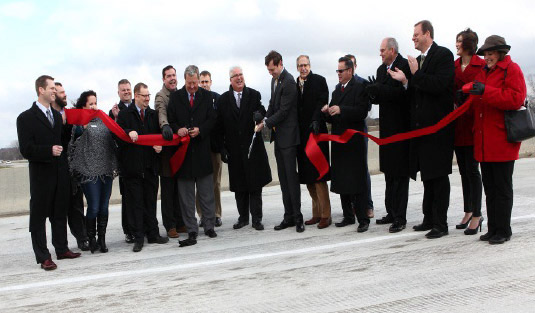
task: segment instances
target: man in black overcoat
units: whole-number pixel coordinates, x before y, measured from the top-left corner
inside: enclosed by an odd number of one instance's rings
[[[355,223],[355,214],[359,223],[357,231],[364,232],[368,230],[370,221],[367,213],[368,189],[366,179],[367,175],[366,160],[366,147],[364,137],[359,135],[354,135],[346,144],[332,142],[331,159],[331,191],[340,194],[344,218],[341,222],[334,224],[338,227],[343,227]],[[337,74],[339,78],[339,83],[333,92],[330,104],[323,107],[322,112],[326,114],[327,122],[332,123],[332,134],[339,135],[349,129],[364,131],[365,120],[368,113],[368,101],[363,84],[356,83],[353,73],[353,63],[350,58],[343,57],[339,59]]]
[[[382,64],[378,67],[376,80],[370,82],[366,89],[372,103],[379,105],[379,115],[380,123],[379,130],[381,139],[400,133],[410,131],[410,110],[407,92],[402,83],[394,79],[387,73],[388,69],[399,68],[407,77],[411,75],[407,60],[398,53],[398,42],[393,38],[384,38],[380,46],[380,54],[382,58]],[[391,224],[388,230],[392,233],[402,231],[406,226],[406,216],[409,186],[409,140],[396,143],[379,146],[379,158],[380,170],[384,173],[386,186],[385,191],[385,204],[387,215],[376,220],[376,224]]]
[[[257,132],[252,143],[255,126],[255,119],[261,122],[266,111],[261,102],[261,94],[252,88],[246,87],[242,69],[236,66],[231,68],[229,73],[230,79],[230,89],[222,94],[217,102],[218,114],[218,123],[217,132],[220,136],[222,159],[228,163],[229,183],[230,191],[234,192],[239,216],[238,221],[233,225],[233,229],[239,229],[249,224],[249,212],[251,215],[252,227],[258,230],[263,230],[262,217],[262,188],[272,180],[269,163],[261,132]]]
[[[300,183],[306,185],[312,200],[312,218],[306,221],[304,225],[312,225],[317,224],[320,229],[328,227],[331,223],[331,208],[329,194],[329,190],[326,182],[330,179],[330,173],[325,174],[318,182],[319,174],[306,155],[305,150],[308,139],[311,133],[328,133],[324,116],[321,112],[321,108],[328,103],[329,93],[327,84],[324,77],[311,72],[311,66],[309,56],[302,55],[297,58],[297,69],[300,74],[297,80],[297,103],[300,137],[300,144],[297,153],[298,171]],[[324,156],[329,163],[329,142],[322,142],[318,144]]]
[[[418,129],[433,125],[438,122],[453,110],[454,94],[453,90],[454,82],[454,62],[452,53],[449,49],[439,46],[433,41],[434,33],[432,24],[425,20],[417,23],[414,28],[413,40],[416,49],[423,53],[416,59],[408,55],[408,61],[412,77],[410,82],[401,70],[389,70],[390,75],[395,79],[400,81],[408,88],[411,106],[411,129]],[[411,140],[410,147],[410,175],[415,180],[418,170],[424,185],[423,210],[424,218],[422,223],[412,228],[417,231],[424,231],[431,230],[426,234],[426,238],[439,238],[448,234],[447,216],[450,194],[450,184],[448,175],[452,173],[452,164],[454,137],[454,124],[450,124],[436,133]]]
[[[51,103],[55,100],[56,92],[54,80],[51,76],[43,75],[36,80],[35,84],[38,100],[34,102],[31,108],[21,113],[17,119],[17,129],[20,153],[29,161],[30,195],[30,214],[29,231],[31,232],[32,246],[35,254],[36,260],[44,270],[54,270],[58,266],[51,260],[51,255],[47,247],[46,230],[46,218],[48,217],[51,224],[52,236],[52,243],[55,249],[58,260],[62,259],[79,257],[81,253],[74,253],[69,250],[67,239],[67,208],[69,200],[70,183],[66,153],[62,146],[62,135],[63,119],[60,113],[51,108]]]

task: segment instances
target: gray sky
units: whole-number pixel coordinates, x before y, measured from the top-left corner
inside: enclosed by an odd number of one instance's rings
[[[455,51],[455,34],[469,26],[478,33],[481,45],[487,36],[494,34],[502,35],[512,47],[510,55],[521,67],[525,76],[535,73],[535,60],[528,53],[535,43],[535,22],[532,16],[535,6],[531,1],[486,1],[482,2],[432,1],[423,9],[415,7],[420,2],[396,1],[354,2],[351,6],[348,1],[257,1],[253,0],[221,1],[112,1],[17,1],[1,0],[0,5],[0,32],[3,43],[0,55],[2,74],[0,78],[0,147],[7,146],[16,139],[16,117],[37,99],[34,87],[35,78],[43,74],[51,75],[65,87],[69,101],[75,101],[82,91],[92,89],[97,92],[99,108],[107,112],[117,100],[117,82],[123,78],[129,79],[133,85],[141,81],[147,84],[153,96],[162,88],[161,69],[170,63],[176,68],[180,87],[183,83],[183,69],[191,63],[212,72],[213,90],[222,93],[229,87],[228,69],[234,65],[242,65],[247,85],[260,91],[266,108],[269,100],[269,75],[264,65],[264,57],[272,48],[283,54],[284,66],[296,77],[295,58],[301,54],[307,54],[311,57],[312,71],[325,76],[331,91],[337,82],[337,59],[348,52],[357,55],[357,74],[364,77],[374,74],[381,61],[378,50],[380,41],[390,35],[399,41],[401,55],[418,55],[411,41],[414,23],[426,18],[434,24],[436,43]]]

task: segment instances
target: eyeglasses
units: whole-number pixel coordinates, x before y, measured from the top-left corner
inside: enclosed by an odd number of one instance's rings
[[[243,73],[237,73],[239,74],[235,74],[230,77],[231,79],[234,78],[239,77],[243,77]]]
[[[211,81],[205,80],[201,80],[200,83],[203,84],[207,84]]]
[[[138,93],[137,95],[138,95],[145,98],[150,98],[151,94],[142,94]]]
[[[346,68],[344,69],[337,69],[336,72],[340,74],[347,70],[351,69],[350,68]]]
[[[298,68],[308,67],[311,65],[309,64],[300,64],[299,63]]]

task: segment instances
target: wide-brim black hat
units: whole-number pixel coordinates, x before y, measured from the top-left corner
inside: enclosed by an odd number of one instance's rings
[[[485,51],[499,51],[507,53],[510,51],[511,47],[510,45],[507,45],[505,40],[503,37],[496,35],[492,35],[487,38],[486,39],[484,43],[478,50],[476,54],[479,55],[483,55]]]

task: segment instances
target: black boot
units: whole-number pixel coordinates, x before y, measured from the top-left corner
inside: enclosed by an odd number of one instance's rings
[[[91,253],[94,253],[94,251],[98,250],[98,246],[95,236],[96,238],[96,218],[92,218],[92,219],[86,217],[86,221],[87,235],[89,239],[89,246]]]
[[[108,252],[108,249],[106,245],[105,237],[108,221],[108,215],[100,215],[100,213],[97,217],[98,220],[97,223],[98,240],[98,244],[100,247],[100,252],[104,253]]]

